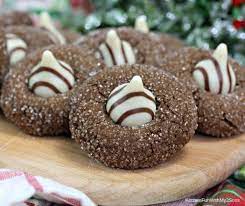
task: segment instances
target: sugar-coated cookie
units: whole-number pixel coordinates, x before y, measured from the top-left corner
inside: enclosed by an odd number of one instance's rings
[[[65,133],[69,133],[68,121],[68,117],[70,109],[69,102],[70,97],[76,84],[82,82],[87,78],[94,75],[98,70],[102,69],[102,64],[97,59],[86,54],[79,47],[65,45],[67,46],[51,46],[51,47],[39,50],[29,55],[13,69],[7,75],[3,84],[1,100],[1,106],[5,116],[22,130],[29,134],[41,136],[48,135],[56,135]]]
[[[98,74],[87,80],[76,88],[70,102],[71,106],[70,119],[70,128],[72,136],[81,146],[82,150],[94,159],[101,162],[107,166],[115,168],[134,169],[152,167],[165,161],[181,150],[194,134],[197,124],[197,109],[193,98],[191,92],[184,87],[174,76],[164,72],[157,72],[156,68],[151,66],[134,64],[136,65],[131,65],[115,66],[110,69],[99,72]]]
[[[213,52],[195,48],[184,48],[170,54],[163,60],[159,67],[169,71],[177,77],[191,90],[195,99],[198,110],[198,132],[216,137],[229,137],[235,135],[240,134],[245,132],[245,68],[232,59],[228,57],[228,52],[226,44],[220,44]]]

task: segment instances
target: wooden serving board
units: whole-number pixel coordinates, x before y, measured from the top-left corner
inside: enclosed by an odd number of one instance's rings
[[[172,201],[202,192],[206,189],[213,186],[228,177],[237,168],[245,163],[245,135],[226,139],[216,139],[208,137],[194,137],[192,141],[174,158],[168,162],[157,167],[149,169],[130,171],[111,169],[93,161],[85,156],[80,150],[79,146],[72,139],[61,137],[49,137],[41,138],[28,136],[9,123],[0,116],[0,168],[9,168],[23,170],[35,175],[39,175],[53,179],[67,185],[83,191],[94,200],[97,204],[104,205],[143,205],[167,202]]]

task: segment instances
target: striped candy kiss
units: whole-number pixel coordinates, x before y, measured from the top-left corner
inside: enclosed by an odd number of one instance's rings
[[[209,58],[198,62],[192,74],[197,83],[201,89],[208,91],[215,94],[225,94],[223,95],[230,93],[234,90],[236,83],[236,79],[235,74],[232,67],[228,62],[228,52],[226,44],[222,43],[218,45],[218,46],[213,53],[212,57]]]
[[[26,56],[27,44],[20,38],[17,35],[9,33],[7,35],[6,33],[7,52],[8,52],[10,64],[13,65],[17,63],[17,62],[21,60]]]
[[[59,44],[63,45],[66,44],[66,41],[63,35],[58,31],[54,25],[50,16],[47,12],[42,12],[40,16],[40,19],[39,26],[43,29],[47,31],[51,39],[55,44]]]
[[[105,43],[100,44],[98,51],[97,53],[96,51],[96,57],[101,58],[103,59],[106,65],[110,67],[114,65],[133,64],[136,62],[136,58],[132,47],[127,41],[120,40],[120,39],[115,30],[111,30],[107,32],[106,39]]]
[[[56,59],[51,52],[47,50],[48,51],[44,51],[42,57],[41,62],[32,69],[28,84],[31,91],[32,91],[37,95],[46,98],[51,97],[58,93],[64,93],[70,90],[73,86],[75,82],[74,73],[73,69],[67,64],[64,62]]]
[[[107,112],[111,118],[115,123],[120,124],[124,126],[140,126],[151,121],[154,117],[156,110],[156,104],[154,95],[148,90],[144,88],[142,80],[140,76],[134,76],[130,82],[130,83],[123,84],[117,87],[113,90],[109,96],[106,106]]]

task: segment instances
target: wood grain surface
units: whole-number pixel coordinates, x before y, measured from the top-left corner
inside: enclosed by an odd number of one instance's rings
[[[104,166],[88,158],[81,152],[79,147],[73,140],[63,137],[48,137],[42,138],[29,136],[23,133],[14,126],[6,121],[3,117],[0,117],[0,168],[8,168],[22,170],[26,171],[34,175],[38,175],[53,179],[67,185],[83,191],[88,195],[97,203],[103,205],[143,205],[167,202],[190,196],[203,191],[213,186],[228,177],[237,168],[245,163],[245,135],[232,138],[222,139],[217,139],[206,137],[196,136],[192,140],[177,156],[166,163],[154,168],[141,170],[130,171],[111,169]]]

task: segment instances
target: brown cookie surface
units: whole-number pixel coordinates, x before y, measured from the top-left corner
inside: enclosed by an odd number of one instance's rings
[[[152,167],[165,161],[182,149],[194,134],[197,124],[196,106],[191,94],[171,75],[163,72],[158,73],[154,67],[143,65],[125,65],[114,67],[110,70],[106,70],[89,79],[81,85],[76,88],[70,102],[71,106],[70,119],[70,128],[72,135],[81,146],[82,150],[88,153],[88,155],[97,160],[110,167],[128,169],[134,169]],[[156,98],[157,108],[154,119],[150,122],[142,126],[132,127],[126,126],[122,126],[113,122],[105,110],[105,106],[109,96],[113,89],[122,84],[130,81],[134,75],[138,75],[143,79],[144,87],[151,91]]]
[[[72,43],[76,41],[83,36],[79,33],[78,32],[66,29],[63,29],[59,31],[64,35],[64,36],[68,43]]]
[[[0,87],[1,89],[2,82],[4,77],[8,71],[8,67],[9,63],[7,51],[6,46],[6,40],[5,33],[3,29],[4,28],[0,28]],[[1,91],[0,93],[1,95]]]
[[[218,94],[213,94],[209,92],[200,89],[192,76],[192,73],[196,64],[200,61],[211,57],[211,52],[195,48],[184,48],[170,54],[161,61],[159,68],[163,68],[173,74],[181,80],[189,89],[193,93],[196,103],[198,107],[198,131],[205,134],[217,137],[227,137],[243,133],[245,132],[245,68],[239,65],[239,64],[230,58],[229,61],[233,68],[236,76],[236,86],[233,92],[226,95]]]
[[[182,41],[176,37],[170,35],[166,33],[157,33],[151,32],[148,34],[154,38],[158,38],[159,40],[165,47],[168,52],[172,52],[172,50],[174,50],[184,47],[184,45],[185,45],[183,41]]]
[[[50,46],[49,48],[38,50],[32,54],[29,55],[26,59],[21,62],[12,70],[7,75],[2,88],[1,106],[5,116],[22,130],[29,134],[41,136],[48,135],[56,135],[64,133],[68,133],[68,116],[70,108],[69,105],[69,99],[73,90],[72,89],[65,93],[57,94],[49,98],[45,98],[38,96],[31,91],[28,86],[28,81],[33,67],[39,63],[44,50],[48,49],[54,54],[56,58],[68,64],[73,68],[75,77],[76,83],[83,81],[90,76],[95,74],[99,70],[101,69],[101,64],[99,61],[83,52],[79,47],[66,45],[68,46]]]
[[[11,12],[6,12],[1,15],[0,16],[0,25],[4,26],[4,27],[8,26],[19,25],[32,25],[33,23],[31,18],[28,13],[19,11],[9,11]]]
[[[94,55],[98,49],[100,45],[101,44],[105,42],[107,32],[112,29],[116,31],[122,41],[123,40],[129,42],[134,50],[135,51],[136,61],[137,64],[145,64],[154,65],[156,60],[157,55],[160,53],[165,54],[166,50],[165,46],[160,42],[159,37],[154,35],[150,36],[149,34],[141,32],[129,27],[122,27],[118,28],[109,28],[101,29],[91,32],[88,36],[84,37],[82,37],[79,42],[79,40],[74,43],[89,51],[88,52]]]

